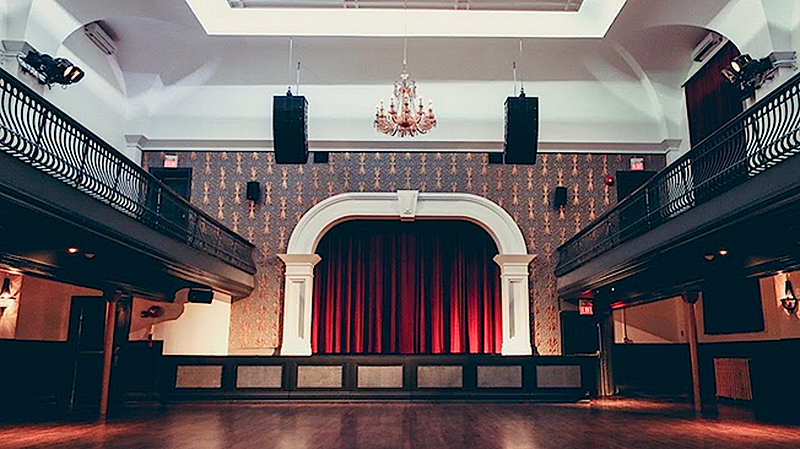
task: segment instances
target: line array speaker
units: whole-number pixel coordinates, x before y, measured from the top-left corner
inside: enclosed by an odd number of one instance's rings
[[[538,97],[527,97],[523,93],[518,97],[508,97],[505,103],[505,125],[504,160],[505,164],[535,164],[538,141]]]
[[[288,94],[284,96],[274,96],[273,111],[273,140],[276,164],[306,164],[308,157],[308,130],[307,126],[308,104],[304,96],[295,96]]]

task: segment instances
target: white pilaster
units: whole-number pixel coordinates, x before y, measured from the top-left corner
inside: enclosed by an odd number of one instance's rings
[[[321,260],[320,256],[313,254],[279,254],[278,256],[285,264],[285,292],[283,316],[283,334],[280,355],[307,356],[312,355],[311,346],[311,330],[313,283],[313,273],[315,265]]]
[[[521,255],[501,255],[494,256],[493,260],[499,265],[501,272],[501,281],[503,341],[501,351],[502,355],[532,355],[532,348],[530,338],[530,321],[531,317],[529,302],[529,272],[528,267],[530,263],[536,256],[527,254]]]

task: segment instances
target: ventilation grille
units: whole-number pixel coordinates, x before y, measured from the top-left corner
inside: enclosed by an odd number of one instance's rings
[[[714,358],[714,365],[716,392],[716,397],[750,401],[753,399],[751,378],[750,374],[749,359],[739,358]]]

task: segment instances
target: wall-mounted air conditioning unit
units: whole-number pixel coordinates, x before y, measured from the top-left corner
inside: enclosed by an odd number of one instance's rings
[[[721,35],[712,31],[708,33],[698,45],[697,45],[692,54],[693,61],[702,62],[716,50],[724,40]]]
[[[102,51],[108,55],[114,55],[117,51],[117,49],[112,38],[108,34],[100,25],[98,22],[93,22],[84,26],[84,34]]]

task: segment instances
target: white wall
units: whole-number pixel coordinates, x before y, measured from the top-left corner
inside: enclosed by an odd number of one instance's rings
[[[184,303],[187,290],[182,290],[178,295],[176,302],[183,303],[183,312],[175,321],[164,321],[154,326],[154,340],[163,340],[164,355],[228,355],[228,345],[230,321],[231,297],[215,292],[212,304]]]
[[[627,333],[628,343],[640,344],[647,343],[653,344],[676,343],[685,343],[687,339],[684,315],[684,305],[680,296],[664,300],[613,311],[614,327],[614,337],[616,343],[624,343],[624,339]]]
[[[800,285],[800,272],[793,272],[788,274],[781,274],[760,279],[760,286],[762,307],[764,318],[764,331],[740,334],[708,335],[704,334],[702,302],[702,294],[697,304],[698,338],[700,343],[776,340],[795,338],[800,338],[800,315],[789,315],[780,304],[779,298],[784,296],[784,283],[788,275],[794,287]]]
[[[639,82],[621,81],[552,81],[526,84],[526,93],[540,98],[540,140],[548,142],[660,142],[667,137],[665,128],[647,90]],[[150,100],[143,104],[137,101],[134,107],[139,112],[128,128],[129,134],[139,134],[151,139],[272,139],[272,95],[284,95],[285,86],[170,86],[144,96]],[[418,142],[441,141],[502,141],[504,129],[504,101],[511,93],[509,82],[427,83],[418,85],[418,93],[433,100],[439,125],[428,134],[414,138]],[[354,141],[397,141],[377,132],[372,124],[376,104],[390,95],[392,86],[330,86],[302,86],[301,92],[309,102],[309,138],[313,140]]]
[[[796,296],[800,298],[800,271],[796,271],[759,279],[764,320],[764,330],[759,332],[725,334],[721,335],[706,335],[704,328],[702,294],[695,306],[699,343],[709,343],[780,340],[800,338],[800,311],[791,316],[781,305],[780,300],[784,295],[785,282],[788,277],[794,287]],[[686,331],[688,327],[686,320],[685,306],[680,296],[669,299],[625,309],[624,320],[622,310],[615,310],[613,314],[615,326],[615,342],[623,343],[625,326],[631,343],[683,343],[687,341]]]

